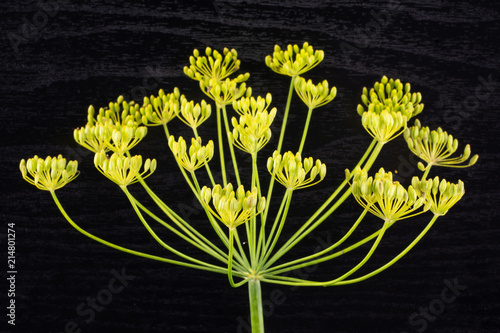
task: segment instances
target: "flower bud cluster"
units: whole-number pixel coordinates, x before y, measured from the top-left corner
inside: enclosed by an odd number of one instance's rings
[[[297,77],[294,82],[294,86],[295,90],[298,95],[302,100],[310,109],[314,109],[324,105],[332,101],[336,97],[337,91],[336,86],[329,89],[329,85],[326,80],[316,85],[313,84],[311,80],[307,80],[301,77]]]
[[[200,87],[203,92],[209,97],[214,100],[216,104],[220,107],[227,105],[232,103],[246,94],[248,98],[251,94],[251,88],[247,88],[245,82],[238,84],[237,80],[228,78],[222,81],[210,78],[206,76],[200,80]]]
[[[276,73],[293,77],[303,74],[316,66],[324,59],[324,52],[321,50],[315,50],[306,41],[300,49],[298,45],[288,45],[286,50],[282,50],[279,45],[275,45],[274,51],[272,56],[268,55],[265,59],[265,64]]]
[[[460,179],[457,184],[451,183],[443,179],[440,180],[438,176],[437,176],[432,179],[424,180],[422,181],[416,177],[412,178],[412,186],[422,192],[425,196],[427,204],[430,208],[430,211],[436,215],[445,215],[451,207],[459,201],[465,193],[464,184]]]
[[[139,178],[144,179],[153,173],[156,169],[157,164],[155,159],[147,159],[144,163],[143,167],[142,155],[138,155],[130,157],[122,155],[123,154],[113,153],[110,157],[104,153],[97,153],[94,158],[94,163],[97,169],[106,177],[118,185],[124,187],[139,181]],[[141,171],[142,165],[144,170]]]
[[[129,102],[125,101],[123,96],[119,96],[116,102],[110,102],[107,107],[100,107],[96,116],[95,110],[92,105],[89,107],[87,120],[89,125],[94,125],[97,123],[106,123],[128,125],[133,125],[131,124],[139,125],[141,122],[142,116],[140,112],[140,106],[133,101]]]
[[[424,105],[420,103],[422,98],[420,93],[410,93],[411,87],[409,83],[404,84],[399,80],[389,79],[385,76],[380,80],[382,81],[374,83],[374,87],[369,90],[365,87],[361,96],[362,101],[366,108],[359,104],[357,108],[358,114],[362,116],[362,124],[372,137],[383,143],[391,140],[403,132],[406,128],[407,121],[412,117],[422,112]]]
[[[375,82],[374,87],[369,90],[364,86],[361,98],[363,103],[367,108],[366,110],[361,104],[358,105],[357,110],[359,115],[362,115],[366,111],[372,111],[376,113],[380,113],[384,110],[391,112],[398,112],[406,116],[407,121],[423,111],[424,104],[421,104],[422,97],[420,93],[410,93],[411,87],[409,83],[404,84],[399,80],[389,79],[385,76],[383,76],[380,82]]]
[[[241,115],[248,115],[246,114],[254,115],[260,112],[267,110],[272,101],[272,96],[269,92],[265,98],[258,96],[256,100],[253,96],[245,97],[241,97],[240,99],[233,101],[232,105],[234,110]],[[275,108],[272,109],[275,110]]]
[[[226,48],[223,50],[222,54],[216,50],[213,50],[208,46],[205,51],[205,56],[201,56],[199,51],[195,49],[189,59],[190,67],[184,66],[184,73],[189,77],[200,82],[203,78],[213,79],[220,82],[238,70],[240,66],[240,60],[238,60],[237,50],[232,49],[230,50]],[[249,73],[239,75],[236,79],[236,82],[242,82],[247,80],[249,76]]]
[[[363,112],[362,117],[362,125],[371,136],[381,143],[385,143],[393,139],[403,132],[406,127],[407,117],[398,112],[395,112],[384,110],[379,113],[372,111]]]
[[[478,159],[478,155],[474,155],[471,159],[471,149],[469,144],[465,146],[463,154],[457,157],[449,158],[458,148],[459,142],[450,134],[440,128],[431,131],[428,127],[422,127],[417,118],[414,126],[406,129],[404,133],[404,137],[410,150],[417,156],[423,160],[429,165],[460,168],[461,167],[468,167],[474,165]],[[461,164],[468,160],[470,158],[468,164]],[[419,164],[419,166],[422,170],[423,165]]]
[[[267,144],[271,137],[271,132],[270,127],[276,115],[276,108],[273,108],[270,113],[266,110],[262,111],[258,111],[253,116],[251,113],[240,116],[238,121],[234,116],[232,119],[233,131],[227,134],[231,141],[238,148],[253,155],[258,152],[261,148]]]
[[[214,145],[211,139],[205,147],[201,145],[202,141],[199,136],[198,139],[192,138],[191,141],[191,145],[188,150],[185,141],[181,135],[176,142],[174,136],[169,137],[168,144],[174,156],[180,165],[185,168],[188,172],[192,173],[193,172],[207,163],[211,160],[214,154]]]
[[[294,154],[290,151],[280,155],[276,150],[267,162],[267,168],[269,172],[277,181],[290,190],[300,189],[314,185],[323,180],[326,175],[326,165],[318,159],[315,162],[311,156],[302,160],[301,153]]]
[[[139,105],[133,102],[127,103],[121,95],[116,102],[110,102],[108,108],[100,108],[96,116],[94,107],[90,106],[88,112],[88,122],[85,127],[79,128],[74,130],[74,139],[79,144],[95,153],[105,152],[110,150],[116,153],[121,154],[125,153],[136,145],[144,138],[147,133],[147,127],[141,126],[143,117],[141,114]]]
[[[230,229],[233,229],[247,221],[263,211],[266,205],[265,197],[258,197],[258,192],[257,187],[252,188],[252,191],[245,191],[243,185],[239,186],[234,192],[231,182],[224,187],[217,184],[211,189],[205,186],[201,190],[201,199],[206,208],[218,219]],[[212,201],[212,207],[210,204]]]
[[[172,93],[165,94],[161,88],[159,91],[158,96],[151,95],[150,97],[145,97],[144,100],[143,105],[140,109],[143,124],[149,126],[155,126],[167,124],[179,114],[180,110],[180,100],[184,99],[184,95],[181,95],[178,88],[174,88]]]
[[[179,119],[192,128],[195,129],[199,126],[206,120],[210,117],[211,113],[211,105],[206,103],[205,100],[202,100],[201,103],[194,103],[194,101],[187,101],[186,99],[182,99],[181,104],[180,110],[180,114]]]
[[[376,173],[374,177],[368,177],[366,170],[358,167],[351,172],[346,171],[346,176],[353,176],[351,188],[353,195],[360,205],[376,216],[386,221],[394,222],[423,212],[429,209],[430,204],[426,204],[425,198],[420,190],[416,190],[412,184],[407,189],[398,182],[393,181],[393,177],[391,172],[387,172],[382,168]],[[416,212],[420,207],[424,207],[422,211]]]
[[[20,163],[20,170],[23,178],[28,182],[41,190],[54,191],[64,186],[78,176],[78,162],[74,160],[68,162],[60,155],[53,157],[49,156],[44,159],[36,155],[32,158],[29,158],[26,162],[23,158]]]

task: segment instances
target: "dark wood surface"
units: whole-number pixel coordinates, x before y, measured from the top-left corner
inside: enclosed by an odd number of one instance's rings
[[[249,83],[255,94],[273,93],[273,105],[283,111],[289,79],[273,73],[264,64],[264,57],[272,52],[274,45],[308,42],[325,52],[325,61],[305,76],[317,80],[326,79],[339,90],[337,98],[329,105],[315,111],[304,155],[319,158],[328,165],[327,178],[314,189],[297,192],[284,235],[289,235],[314,211],[343,178],[345,168],[352,167],[370,141],[355,110],[363,87],[370,86],[383,75],[411,82],[413,90],[421,92],[426,106],[419,118],[425,126],[441,126],[481,156],[477,165],[469,169],[453,170],[433,169],[432,174],[465,181],[466,197],[440,220],[413,251],[390,269],[361,284],[328,288],[298,288],[264,285],[267,332],[500,332],[499,253],[500,247],[498,170],[499,160],[500,83],[499,6],[495,1],[221,1],[170,1],[156,2],[88,1],[78,4],[63,0],[4,2],[0,4],[2,28],[1,66],[0,141],[1,230],[2,274],[7,274],[7,223],[16,223],[16,327],[6,325],[7,279],[1,278],[1,332],[248,332],[245,325],[248,311],[246,288],[231,289],[225,276],[190,270],[119,253],[82,236],[62,218],[49,195],[36,190],[22,179],[17,168],[20,158],[60,154],[79,161],[82,173],[77,180],[57,193],[68,212],[81,226],[103,238],[147,252],[164,254],[139,223],[120,190],[108,182],[93,167],[92,156],[72,141],[72,129],[85,125],[87,105],[104,106],[121,94],[138,101],[162,88],[168,91],[176,86],[191,99],[203,99],[196,82],[185,77],[182,71],[193,48],[236,48],[242,61],[242,71],[251,71]],[[207,235],[211,229],[198,210],[188,210],[193,205],[159,128],[153,128],[135,152],[159,159],[159,168],[150,180],[157,193]],[[360,208],[352,199],[298,248],[292,256],[304,255],[340,236],[359,214]],[[368,267],[378,267],[404,248],[424,226],[429,216],[406,221],[391,229]],[[395,171],[403,183],[419,172],[401,137],[384,149],[376,165]],[[321,280],[332,278],[354,266],[366,248],[301,274]],[[295,97],[285,149],[296,150],[307,111]],[[110,294],[115,271],[130,277],[123,289]],[[91,298],[113,296],[92,315],[87,304]],[[360,237],[375,229],[380,221],[370,217],[360,228]],[[195,254],[187,245],[166,234],[165,238],[181,250]],[[200,132],[208,138],[212,135],[213,117]],[[178,120],[172,128],[173,133],[189,135]],[[451,285],[455,284],[456,297],[449,293]],[[138,186],[132,192],[142,195]]]

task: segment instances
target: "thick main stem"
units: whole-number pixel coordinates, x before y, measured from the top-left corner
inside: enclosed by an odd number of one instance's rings
[[[248,286],[250,309],[250,313],[252,333],[264,333],[264,322],[262,304],[262,295],[260,281],[257,279],[250,279],[248,282]]]

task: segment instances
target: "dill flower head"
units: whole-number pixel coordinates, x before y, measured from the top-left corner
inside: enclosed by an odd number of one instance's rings
[[[298,95],[302,100],[310,109],[314,109],[324,105],[332,101],[336,97],[337,91],[336,86],[329,89],[329,85],[326,80],[316,85],[313,84],[311,80],[307,80],[301,77],[297,77],[297,78],[294,82],[294,88]]]
[[[77,177],[79,173],[78,168],[78,162],[74,160],[68,162],[60,154],[56,157],[47,156],[45,159],[39,158],[36,154],[33,158],[29,158],[26,162],[23,158],[20,162],[20,169],[22,176],[25,180],[39,189],[52,192],[64,186]]]
[[[316,66],[324,59],[324,52],[321,50],[316,50],[305,41],[301,48],[297,45],[288,45],[286,50],[282,50],[279,45],[275,45],[274,51],[272,55],[268,55],[265,59],[265,64],[276,73],[293,77],[303,74]]]
[[[326,175],[326,165],[318,159],[315,162],[312,157],[302,159],[300,152],[295,154],[289,151],[281,155],[276,150],[267,162],[267,167],[269,172],[277,181],[290,190],[302,189],[316,184],[324,179]]]
[[[457,157],[450,157],[457,151],[459,143],[453,136],[440,128],[431,131],[428,127],[422,127],[419,120],[415,119],[415,126],[405,129],[404,136],[410,150],[417,156],[423,160],[429,165],[448,167],[461,168],[472,166],[478,161],[478,154],[471,157],[471,149],[469,144],[465,146],[463,154]],[[419,164],[420,169],[423,169],[423,165]],[[465,162],[469,159],[468,163]]]
[[[233,229],[249,220],[263,211],[266,205],[265,197],[258,197],[258,188],[253,186],[252,191],[245,191],[243,185],[239,186],[234,192],[233,185],[229,183],[224,187],[218,184],[211,189],[205,186],[201,190],[201,198],[204,205],[214,216],[230,229]]]
[[[195,80],[200,81],[205,78],[212,79],[216,81],[222,81],[238,70],[241,62],[238,58],[237,50],[225,48],[222,53],[209,47],[205,48],[205,55],[201,55],[197,49],[194,49],[193,54],[189,59],[190,66],[184,66],[184,73],[189,77]],[[249,77],[249,72],[244,74],[240,74],[235,80],[238,82],[246,81]]]
[[[158,96],[151,95],[150,97],[144,97],[143,106],[139,109],[142,116],[142,124],[149,126],[155,126],[167,124],[179,114],[180,110],[180,99],[184,99],[184,95],[181,95],[178,88],[174,88],[173,92],[166,94],[161,88],[159,91]]]
[[[188,149],[185,141],[181,135],[176,142],[174,135],[169,137],[168,144],[174,156],[181,166],[191,173],[198,169],[207,163],[211,160],[214,154],[214,145],[211,139],[206,146],[202,146],[202,141],[200,137],[191,139],[191,145]]]
[[[230,141],[238,148],[250,154],[255,154],[267,144],[271,137],[271,132],[270,127],[276,115],[276,110],[274,107],[269,113],[267,110],[259,111],[254,115],[250,114],[246,114],[239,117],[239,120],[233,117],[232,119],[233,131],[228,134]]]
[[[429,209],[429,205],[426,206],[425,196],[422,195],[421,191],[417,190],[411,184],[407,189],[398,182],[393,180],[392,172],[387,172],[382,168],[376,173],[374,177],[368,177],[366,170],[358,167],[351,172],[347,171],[348,178],[352,173],[352,193],[357,202],[371,213],[385,221],[392,222],[410,217],[421,213]],[[423,210],[417,211],[422,206]]]
[[[423,193],[428,206],[430,207],[430,211],[436,215],[445,215],[451,207],[453,207],[463,196],[465,194],[464,183],[460,180],[455,184],[447,181],[436,176],[432,179],[425,180],[421,180],[416,177],[412,178],[412,184],[415,189],[417,189]]]
[[[134,183],[138,182],[140,178],[145,179],[156,170],[156,159],[148,159],[143,163],[142,156],[138,155],[130,157],[122,155],[123,154],[113,153],[110,157],[104,153],[95,154],[94,163],[96,167],[104,176],[118,185],[124,187]],[[143,168],[141,172],[141,167]]]

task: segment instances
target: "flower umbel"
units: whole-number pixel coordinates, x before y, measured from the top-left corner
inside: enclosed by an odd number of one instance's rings
[[[402,133],[406,129],[407,119],[402,113],[392,111],[384,110],[379,113],[372,111],[363,112],[362,117],[362,125],[373,138],[382,143],[385,143],[393,139]]]
[[[276,115],[276,108],[273,108],[270,113],[267,111],[260,111],[255,114],[256,115],[248,114],[240,116],[239,121],[233,117],[232,120],[233,129],[232,133],[227,133],[232,143],[238,148],[251,154],[257,153],[261,148],[267,144],[271,136],[271,132],[270,127]]]
[[[139,181],[139,178],[144,179],[153,173],[156,169],[156,159],[147,159],[144,164],[143,171],[140,171],[143,164],[141,155],[138,155],[130,157],[120,154],[114,153],[109,157],[103,153],[95,154],[94,163],[97,169],[106,177],[118,185],[124,187]]]
[[[314,109],[324,105],[332,101],[336,97],[337,91],[336,87],[329,88],[328,82],[326,80],[316,85],[313,84],[311,80],[307,80],[301,77],[297,77],[294,83],[295,90],[304,103],[311,109]]]
[[[244,82],[238,85],[238,81],[236,80],[227,79],[223,81],[212,79],[207,78],[209,77],[204,77],[200,82],[200,87],[203,92],[209,97],[214,100],[216,104],[220,107],[231,104],[236,100],[243,96],[246,91],[246,95],[248,98],[251,94],[251,88],[247,88]]]
[[[200,55],[200,53],[196,48],[193,52],[193,55],[189,57],[190,66],[184,66],[184,73],[189,77],[195,80],[201,81],[205,77],[219,81],[223,80],[238,70],[240,66],[241,61],[237,59],[237,51],[233,49],[230,50],[225,47],[222,53],[221,53],[208,47],[205,50],[205,56]],[[248,73],[239,75],[236,79],[237,82],[242,82],[247,80],[250,74]]]
[[[360,104],[358,105],[357,110],[359,115],[362,115],[365,111],[371,111],[376,113],[380,113],[384,110],[401,113],[405,116],[407,120],[423,111],[424,104],[421,104],[422,97],[420,93],[410,93],[411,87],[409,83],[403,85],[399,80],[389,79],[385,76],[383,76],[380,82],[376,82],[369,92],[365,86],[361,98],[363,103],[367,108],[367,110]]]
[[[181,104],[181,110],[179,118],[186,124],[195,130],[199,126],[206,120],[210,117],[211,113],[211,105],[206,103],[205,100],[202,100],[201,103],[194,103],[194,101],[187,101],[186,99],[182,99]]]
[[[60,155],[53,157],[49,156],[43,159],[36,155],[32,158],[29,158],[26,162],[23,158],[20,163],[20,170],[22,175],[25,180],[39,189],[53,192],[58,189],[61,188],[78,176],[78,162],[74,160],[68,162]]]
[[[124,154],[135,146],[146,136],[147,132],[147,127],[143,126],[137,126],[119,125],[114,128],[110,130],[111,136],[111,141],[107,142],[107,148],[115,153],[120,154]]]
[[[116,102],[110,102],[108,107],[100,109],[96,116],[94,106],[89,107],[87,117],[88,121],[85,127],[79,128],[74,130],[74,138],[77,143],[95,153],[105,152],[109,150],[120,154],[124,153],[133,147],[142,140],[147,133],[147,128],[142,125],[142,117],[139,105],[132,101],[129,103],[124,100],[123,96],[119,96]]]
[[[453,138],[453,136],[440,128],[431,131],[428,127],[422,127],[419,120],[417,119],[414,126],[406,129],[404,133],[404,137],[410,150],[417,156],[426,162],[428,165],[459,168],[469,167],[475,164],[478,159],[478,155],[474,155],[467,164],[461,164],[468,160],[471,154],[471,150],[470,145],[466,145],[463,154],[457,157],[449,158],[458,148],[459,141]],[[420,169],[423,169],[423,166],[419,164]]]
[[[253,96],[247,97],[243,97],[238,100],[233,101],[232,105],[234,110],[241,115],[254,115],[260,112],[267,110],[272,100],[272,96],[269,92],[265,98],[258,96],[256,100]],[[276,110],[274,107],[271,111]]]
[[[79,128],[74,130],[74,140],[79,144],[85,148],[95,153],[105,152],[109,150],[107,146],[111,138],[111,134],[108,127],[102,123],[91,125],[88,123],[85,127]]]
[[[184,98],[184,95],[180,95],[179,88],[174,88],[172,93],[165,94],[161,88],[159,91],[158,96],[145,97],[143,105],[140,109],[143,124],[149,126],[155,126],[167,124],[179,114],[180,110],[179,100]]]
[[[274,51],[272,56],[268,55],[265,59],[266,65],[272,69],[276,73],[293,77],[303,74],[316,66],[324,59],[324,52],[321,50],[315,50],[306,41],[300,49],[298,45],[288,45],[287,49],[283,51],[278,45],[275,45]]]
[[[437,176],[432,179],[422,181],[415,177],[412,180],[413,187],[424,193],[427,204],[430,208],[431,212],[437,215],[445,215],[451,207],[459,201],[465,193],[464,184],[460,179],[457,184],[448,182],[444,179],[440,180],[438,176]]]
[[[272,157],[269,157],[267,164],[267,168],[269,172],[277,181],[290,190],[300,189],[314,185],[323,180],[326,174],[326,165],[318,159],[315,162],[311,156],[302,160],[301,153],[294,154],[289,151],[282,155],[275,151]],[[307,179],[306,177],[309,172],[309,176]],[[319,176],[319,179],[315,179]]]
[[[258,198],[258,188],[253,186],[252,191],[245,191],[243,185],[239,186],[235,192],[231,183],[229,183],[224,188],[217,184],[211,189],[205,186],[201,190],[201,199],[206,208],[218,219],[231,230],[244,223],[264,210],[266,203],[265,197]],[[212,201],[213,209],[211,206],[209,201]]]
[[[142,116],[140,112],[140,106],[133,101],[129,102],[125,101],[123,96],[119,96],[116,102],[110,102],[107,107],[101,107],[96,116],[94,107],[91,105],[88,111],[88,123],[91,125],[98,123],[117,125],[122,125],[137,126],[141,124],[142,120]]]
[[[186,143],[182,136],[176,141],[173,135],[169,137],[168,144],[174,156],[181,166],[185,168],[188,172],[192,173],[193,172],[207,163],[211,160],[214,154],[214,145],[211,139],[205,147],[201,145],[202,141],[200,137],[191,139],[191,145],[188,151]]]
[[[426,202],[424,196],[411,185],[406,190],[398,181],[393,181],[393,177],[391,172],[387,172],[382,168],[376,173],[374,177],[367,177],[367,171],[358,167],[353,170],[352,193],[360,205],[376,216],[383,220],[392,222],[413,216],[421,213],[429,209],[428,205],[425,206]],[[416,212],[422,205],[424,208],[422,211]],[[350,177],[351,173],[347,170],[346,174]]]

